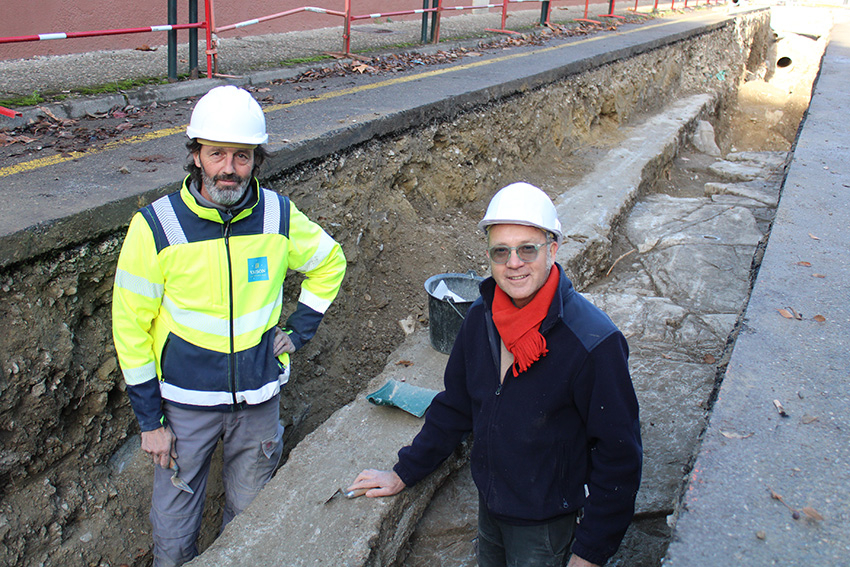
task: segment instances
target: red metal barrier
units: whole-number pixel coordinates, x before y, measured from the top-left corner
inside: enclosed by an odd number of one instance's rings
[[[233,24],[221,26],[216,26],[213,19],[212,32],[216,34],[300,13],[309,12],[340,17],[344,18],[343,29],[343,50],[346,55],[350,54],[351,23],[358,20],[405,15],[412,15],[434,13],[438,13],[439,8],[405,10],[361,15],[352,15],[351,0],[345,0],[345,6],[344,11],[333,10],[312,6],[305,6]],[[210,4],[211,0],[207,0]]]
[[[601,24],[602,22],[594,20],[588,18],[589,6],[589,0],[585,0],[585,6],[583,18],[577,18],[576,21],[602,25]]]
[[[83,38],[154,32],[173,32],[176,43],[176,30],[195,30],[204,27],[207,31],[207,39],[210,40],[209,27],[205,21],[199,23],[177,24],[130,28],[75,32],[63,32],[12,37],[0,37],[0,44],[67,39]],[[169,39],[169,80],[176,80],[176,47],[172,49],[171,39]],[[191,70],[193,78],[197,78],[197,60],[190,63],[195,67]],[[208,60],[208,77],[209,75],[209,58]],[[8,116],[8,114],[0,112],[0,114]],[[195,47],[197,42],[195,37]]]
[[[21,112],[10,109],[0,106],[0,115],[6,116],[12,118],[22,116]]]
[[[359,20],[385,18],[408,15],[435,15],[434,28],[431,42],[439,43],[439,33],[440,19],[443,12],[448,11],[458,11],[502,8],[501,30],[488,30],[505,33],[518,33],[505,29],[508,5],[529,2],[543,3],[546,7],[545,17],[541,14],[541,21],[548,22],[551,9],[551,0],[505,0],[501,3],[470,6],[442,6],[442,0],[438,0],[436,7],[401,10],[357,15],[352,13],[351,0],[346,0],[344,12],[311,6],[305,6],[233,24],[216,27],[214,18],[210,17],[211,31],[216,34],[304,12],[312,12],[327,15],[338,16],[344,18],[343,31],[343,50],[346,55],[350,55],[351,23]],[[207,13],[212,14],[212,6]],[[211,0],[206,1],[211,4]]]
[[[624,16],[617,15],[614,13],[615,5],[615,0],[610,0],[609,5],[609,12],[605,14],[598,15],[598,17],[613,18],[625,19]]]
[[[626,10],[631,12],[638,16],[649,18],[651,17],[650,15],[645,13],[639,12],[638,11],[639,0],[635,0],[635,3],[633,8],[627,8]]]
[[[199,28],[206,27],[206,22],[194,24],[187,24],[167,25],[133,28],[92,31],[78,32],[66,32],[42,34],[12,37],[0,37],[0,44],[21,42],[79,38],[139,33],[156,32]]]

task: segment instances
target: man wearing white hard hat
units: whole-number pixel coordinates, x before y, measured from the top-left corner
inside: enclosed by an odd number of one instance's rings
[[[469,308],[445,369],[445,389],[434,398],[423,427],[410,446],[401,449],[392,471],[364,470],[349,489],[370,489],[365,496],[391,496],[423,479],[442,463],[469,432],[473,433],[471,472],[479,493],[478,560],[480,567],[550,567],[602,565],[615,553],[632,518],[641,475],[642,453],[637,402],[628,369],[628,346],[623,335],[604,313],[578,294],[554,258],[563,232],[553,203],[543,191],[526,183],[514,183],[497,192],[479,226],[486,231],[492,277],[481,282],[481,297]]]
[[[118,261],[113,294],[113,335],[129,398],[140,427],[142,449],[152,457],[155,467],[151,514],[154,567],[178,566],[196,556],[211,456],[218,443],[222,440],[225,499],[222,528],[249,504],[274,473],[282,453],[282,427],[279,420],[280,387],[290,378],[290,356],[313,337],[325,312],[338,293],[347,264],[340,246],[318,225],[306,217],[286,197],[260,186],[256,174],[267,154],[262,145],[268,141],[264,113],[249,92],[233,86],[215,87],[197,102],[187,131],[189,156],[182,188],[140,209],[132,219]],[[297,307],[280,328],[284,282],[288,268],[305,274]]]

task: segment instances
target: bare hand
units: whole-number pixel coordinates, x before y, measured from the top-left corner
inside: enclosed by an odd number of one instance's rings
[[[153,457],[153,462],[164,468],[169,468],[171,458],[177,459],[175,447],[176,438],[169,427],[161,427],[156,430],[141,432],[141,449]]]
[[[371,497],[392,496],[402,491],[406,485],[394,471],[384,471],[372,469],[368,469],[361,472],[356,478],[353,484],[345,490],[350,491],[360,489],[369,489],[364,496]]]
[[[600,567],[596,564],[594,564],[578,556],[573,554],[570,558],[567,567]]]
[[[290,353],[295,352],[295,347],[288,333],[287,333],[278,327],[275,327],[275,337],[273,347],[273,353],[276,358],[285,352]]]

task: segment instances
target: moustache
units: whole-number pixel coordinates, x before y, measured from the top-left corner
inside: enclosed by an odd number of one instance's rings
[[[221,181],[235,182],[239,183],[243,183],[248,179],[239,175],[235,174],[223,174],[217,175],[212,179],[216,182]]]

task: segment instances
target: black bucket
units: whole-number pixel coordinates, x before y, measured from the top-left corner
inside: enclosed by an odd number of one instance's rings
[[[451,350],[464,318],[470,306],[479,296],[479,283],[484,279],[471,272],[467,274],[450,273],[434,275],[425,281],[425,289],[429,297],[429,329],[430,341],[433,348],[442,353],[449,354]],[[449,291],[463,299],[454,301],[450,298],[437,297],[436,291],[441,281],[445,284]]]

